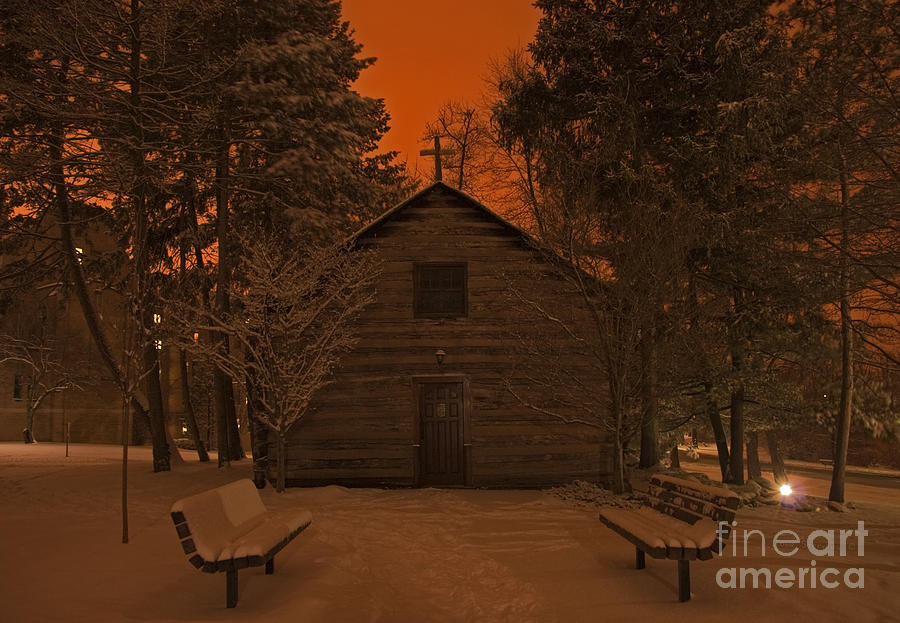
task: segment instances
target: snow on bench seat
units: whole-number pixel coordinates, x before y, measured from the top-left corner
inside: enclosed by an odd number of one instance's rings
[[[311,514],[304,510],[295,513],[273,514],[268,520],[227,544],[218,555],[217,561],[221,561],[234,558],[253,557],[264,556],[282,541],[306,527],[311,523]]]
[[[694,524],[688,524],[673,517],[659,512],[646,506],[636,509],[624,509],[612,508],[601,511],[601,515],[607,525],[614,524],[623,531],[633,535],[661,555],[653,557],[669,557],[680,558],[685,557],[685,553],[681,551],[676,555],[670,557],[668,551],[709,548],[716,542],[717,523],[707,518],[699,520]]]
[[[603,509],[598,516],[602,522],[635,545],[636,569],[645,568],[645,553],[654,558],[675,559],[677,563],[680,602],[690,600],[689,560],[709,560],[714,553],[721,553],[722,539],[727,537],[740,498],[730,490],[664,474],[658,474],[651,477],[648,504],[637,509]]]
[[[184,551],[193,566],[205,572],[226,572],[227,606],[233,608],[237,601],[237,571],[243,568],[265,565],[267,574],[274,572],[274,556],[312,522],[310,511],[300,509],[281,513],[268,513],[253,482],[247,478],[226,485],[179,500],[171,507],[171,515]]]

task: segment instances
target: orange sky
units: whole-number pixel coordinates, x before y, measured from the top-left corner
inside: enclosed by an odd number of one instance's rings
[[[431,170],[431,159],[424,159],[417,154],[425,146],[419,142],[426,124],[435,117],[438,107],[447,99],[479,101],[490,60],[503,58],[509,50],[527,45],[532,40],[540,13],[531,4],[531,0],[456,0],[452,3],[433,0],[343,0],[344,17],[355,31],[355,40],[363,46],[362,57],[377,57],[376,63],[364,71],[355,88],[364,95],[383,98],[391,115],[391,130],[381,142],[382,150],[399,150],[401,160],[408,160],[410,170]]]

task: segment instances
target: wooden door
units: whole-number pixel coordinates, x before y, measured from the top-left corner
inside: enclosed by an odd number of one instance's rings
[[[459,382],[441,383],[429,382],[421,384],[419,390],[420,444],[420,479],[422,485],[460,485],[465,483],[464,440],[463,430],[464,420],[463,384]]]

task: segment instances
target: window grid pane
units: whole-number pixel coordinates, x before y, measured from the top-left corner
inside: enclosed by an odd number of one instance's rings
[[[414,311],[416,316],[466,316],[466,264],[420,264],[415,266],[415,292]]]

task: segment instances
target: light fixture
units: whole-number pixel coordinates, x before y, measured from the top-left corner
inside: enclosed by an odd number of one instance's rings
[[[789,484],[785,483],[779,487],[779,491],[782,496],[787,497],[791,495],[793,491],[792,492],[792,488]]]
[[[435,357],[438,365],[440,366],[443,362],[444,358],[446,354],[444,350],[443,349],[439,349],[435,351]]]

